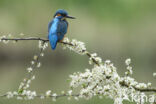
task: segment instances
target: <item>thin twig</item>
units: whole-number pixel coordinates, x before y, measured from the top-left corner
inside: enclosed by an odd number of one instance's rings
[[[40,40],[45,42],[50,40],[46,39],[45,39],[37,37],[29,37],[27,38],[1,38],[1,40],[7,40],[5,41],[10,40],[15,41],[28,40]]]

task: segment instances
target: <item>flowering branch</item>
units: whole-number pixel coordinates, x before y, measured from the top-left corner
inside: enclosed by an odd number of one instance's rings
[[[86,50],[84,43],[73,39],[71,42],[68,38],[64,38],[64,40],[59,43],[63,44],[63,48],[65,49],[67,48],[81,55],[87,55],[89,58],[89,64],[93,64],[94,65],[92,69],[86,69],[84,73],[78,72],[71,75],[70,76],[71,81],[70,82],[70,86],[71,88],[66,94],[63,90],[63,93],[59,95],[55,94],[57,93],[52,93],[50,89],[44,94],[38,94],[34,91],[32,91],[28,90],[29,87],[32,80],[35,78],[34,71],[35,68],[39,68],[41,64],[39,61],[40,57],[44,55],[43,52],[48,46],[48,39],[38,38],[39,37],[19,38],[7,38],[4,36],[0,38],[0,42],[8,43],[8,41],[14,41],[31,40],[35,40],[39,41],[39,47],[40,51],[38,55],[36,56],[35,54],[33,61],[31,61],[31,67],[27,68],[28,73],[28,77],[22,82],[21,83],[18,92],[14,91],[15,92],[9,92],[3,95],[0,95],[0,97],[9,97],[7,98],[17,97],[17,99],[32,99],[36,97],[41,98],[41,99],[49,97],[53,98],[53,102],[54,100],[55,102],[56,98],[65,97],[65,96],[69,98],[73,97],[77,100],[80,98],[84,98],[88,99],[98,95],[99,97],[106,96],[114,100],[114,104],[122,104],[123,100],[131,101],[132,103],[133,99],[129,100],[135,95],[139,100],[134,99],[136,103],[141,103],[146,102],[142,99],[139,99],[141,95],[146,95],[145,92],[150,92],[156,95],[156,88],[152,87],[151,88],[151,83],[147,83],[147,84],[138,82],[133,78],[130,76],[134,73],[133,72],[131,65],[131,60],[129,59],[128,58],[125,62],[127,67],[127,71],[125,72],[125,76],[121,77],[117,72],[116,68],[110,60],[107,60],[103,62],[101,58],[96,56],[98,55],[95,53],[92,54]],[[74,90],[75,89],[80,86],[81,88],[78,94],[73,94]],[[153,76],[156,76],[155,72],[154,74],[153,72]],[[155,102],[155,98],[154,101],[152,102]]]
[[[34,97],[42,99],[47,98],[53,98],[53,100],[61,97],[77,97],[80,95],[78,94],[70,94],[72,95],[66,94],[62,94],[58,95],[54,94],[52,95],[42,94],[38,94],[34,93]],[[18,97],[18,98],[19,99],[21,99],[24,97],[28,96],[26,95],[19,95],[18,93],[16,92],[12,92],[14,93],[9,92],[9,93],[2,95],[0,95],[0,97],[14,97],[12,96],[17,97]],[[19,97],[19,96],[22,97],[20,98]]]
[[[93,62],[95,64],[99,66],[100,66],[100,60],[99,62],[96,58],[98,57],[92,57],[93,55],[84,49],[83,51],[82,49],[82,53],[85,53]],[[141,92],[156,92],[156,88],[138,88],[135,86],[131,86],[136,90],[137,90]],[[121,86],[130,87],[124,80],[120,82]],[[68,42],[60,42],[66,45],[72,46],[73,48],[74,45]],[[110,76],[105,77],[108,79],[110,79]]]
[[[34,71],[32,70],[36,70],[35,69],[40,67],[41,65],[41,63],[39,61],[40,57],[44,55],[43,50],[44,52],[44,50],[47,46],[47,45],[44,40],[42,43],[40,40],[39,42],[40,48],[39,46],[40,50],[39,52],[37,56],[36,54],[33,59],[33,61],[31,61],[31,67],[27,68],[28,74],[27,78],[24,78],[23,83],[22,81],[19,87],[18,92],[20,94],[25,90],[29,88],[30,86],[31,81],[35,79]]]

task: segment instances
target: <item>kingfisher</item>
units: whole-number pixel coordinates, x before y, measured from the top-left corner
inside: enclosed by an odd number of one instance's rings
[[[53,17],[53,18],[49,24],[48,25],[48,37],[52,50],[56,50],[55,49],[57,45],[57,43],[62,41],[64,37],[67,32],[68,27],[68,23],[66,19],[67,18],[71,19],[75,19],[75,17],[69,16],[67,12],[68,11],[66,11],[62,9],[58,10],[57,10]]]

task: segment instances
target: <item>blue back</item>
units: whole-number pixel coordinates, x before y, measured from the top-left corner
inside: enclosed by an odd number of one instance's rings
[[[66,20],[62,20],[57,18],[54,18],[49,24],[48,29],[49,35],[57,35],[58,37],[58,41],[63,39],[64,35],[67,33],[68,23]]]

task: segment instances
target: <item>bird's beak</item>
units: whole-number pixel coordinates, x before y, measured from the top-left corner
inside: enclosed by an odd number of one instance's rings
[[[77,18],[70,16],[68,16],[67,14],[66,18],[75,19]]]

